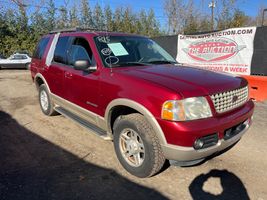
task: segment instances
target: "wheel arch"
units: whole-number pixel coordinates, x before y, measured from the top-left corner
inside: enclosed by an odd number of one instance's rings
[[[166,139],[162,130],[160,126],[155,118],[151,112],[146,108],[142,105],[132,100],[123,98],[119,98],[114,100],[109,103],[105,112],[105,119],[107,123],[108,132],[111,133],[113,132],[112,129],[113,124],[115,120],[114,119],[112,116],[117,108],[125,108],[129,109],[134,112],[129,112],[132,113],[139,113],[145,117],[148,122],[149,122],[156,134],[160,142],[160,144],[164,145],[167,144]]]
[[[51,93],[49,86],[47,83],[47,82],[43,75],[39,73],[37,73],[34,78],[34,82],[36,86],[37,90],[38,90],[41,85],[44,84],[45,84],[47,88],[49,93]]]

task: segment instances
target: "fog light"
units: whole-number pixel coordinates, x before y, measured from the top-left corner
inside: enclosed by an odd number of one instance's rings
[[[200,139],[197,139],[194,143],[194,149],[196,149],[197,150],[202,148],[204,144],[204,141]]]
[[[231,127],[230,129],[226,130],[225,133],[224,139],[229,139],[233,133],[232,134],[233,131]]]

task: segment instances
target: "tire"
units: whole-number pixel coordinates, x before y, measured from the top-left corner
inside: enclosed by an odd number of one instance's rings
[[[159,172],[164,164],[165,160],[159,141],[154,132],[153,129],[143,116],[135,113],[118,117],[114,124],[114,146],[117,157],[123,167],[130,173],[135,176],[143,178],[152,176]]]
[[[45,115],[52,116],[56,114],[56,112],[53,108],[53,104],[50,97],[49,93],[46,86],[43,83],[39,88],[39,103],[42,111]]]
[[[25,69],[30,70],[30,63],[26,63],[25,65]]]

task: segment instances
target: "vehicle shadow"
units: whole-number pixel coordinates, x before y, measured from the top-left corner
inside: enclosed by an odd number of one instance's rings
[[[19,199],[27,200],[42,199],[48,200],[57,199],[125,199],[168,199],[156,191],[134,183],[118,174],[112,170],[97,166],[91,163],[89,163],[56,145],[50,142],[30,131],[20,124],[7,113],[0,111],[0,195],[1,199],[10,199],[14,200]]]
[[[193,180],[189,187],[189,190],[192,197],[192,199],[197,200],[214,200],[212,199],[221,200],[227,200],[231,199],[240,200],[248,200],[250,199],[248,195],[247,191],[244,185],[240,179],[233,173],[226,170],[211,170],[209,173],[200,175]],[[211,178],[219,178],[223,191],[221,192],[222,193],[217,195],[204,191],[203,187],[205,182],[206,182]]]

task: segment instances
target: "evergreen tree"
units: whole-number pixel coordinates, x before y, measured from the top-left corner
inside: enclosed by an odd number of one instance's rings
[[[198,28],[198,23],[195,17],[191,14],[189,18],[187,19],[186,24],[184,28],[184,34],[191,34],[195,33],[199,31]]]
[[[81,0],[81,7],[80,11],[81,9],[80,25],[83,27],[89,28],[93,28],[95,27],[94,24],[92,16],[92,13],[89,5],[88,0]]]
[[[153,37],[159,35],[160,31],[160,26],[156,19],[155,14],[153,9],[150,9],[148,13],[146,25],[147,26],[146,29],[147,30],[146,35],[151,36],[149,37]]]
[[[47,11],[45,15],[47,23],[46,26],[47,30],[50,31],[54,30],[56,26],[56,17],[55,19],[56,9],[55,4],[53,0],[49,0],[48,2],[48,6]]]
[[[93,16],[94,28],[101,30],[104,30],[105,29],[104,16],[102,10],[102,9],[98,3],[95,6]]]
[[[115,9],[114,16],[113,15],[114,23],[114,31],[122,31],[123,17],[122,18],[123,8],[121,7],[119,7]]]
[[[69,9],[67,0],[64,0],[65,4],[59,8],[55,8],[55,0],[47,0],[47,5],[40,9],[33,11],[31,9],[31,17],[28,16],[30,9],[24,5],[22,0],[14,0],[17,6],[16,9],[0,8],[0,53],[6,56],[9,56],[13,53],[19,50],[25,50],[32,53],[37,43],[41,36],[57,28],[63,28],[81,26],[113,31],[119,31],[131,33],[135,33],[150,36],[155,36],[161,34],[159,22],[156,18],[153,10],[148,11],[142,10],[136,13],[129,7],[117,7],[114,12],[112,10],[110,6],[106,6],[104,11],[98,3],[94,8],[94,12],[92,15],[88,0],[81,0],[81,7],[78,14],[77,8],[75,5]]]
[[[109,5],[107,6],[106,6],[104,10],[105,26],[105,30],[112,31],[116,30],[115,29],[113,20],[113,14],[111,9]]]
[[[207,31],[211,30],[211,23],[208,17],[209,16],[203,16],[198,23],[199,23],[198,30],[198,32],[209,32]]]
[[[78,27],[79,25],[79,20],[78,18],[76,5],[73,5],[73,6],[70,11],[70,27]]]
[[[124,32],[133,33],[136,31],[134,25],[134,15],[132,13],[131,9],[128,7],[126,7],[123,13],[123,18],[121,30]]]
[[[59,8],[60,15],[59,13],[59,19],[57,23],[57,28],[62,29],[60,28],[65,28],[69,27],[68,18],[68,13],[67,9],[62,6]]]
[[[31,28],[32,28],[34,33],[37,34],[44,34],[47,30],[48,29],[47,26],[48,22],[47,21],[43,15],[44,14],[42,14],[37,11],[33,13],[31,17]]]
[[[145,35],[146,34],[148,30],[147,25],[148,27],[147,22],[147,15],[145,10],[143,8],[138,15],[139,16],[136,21],[137,21],[137,30],[139,30],[139,34]]]

